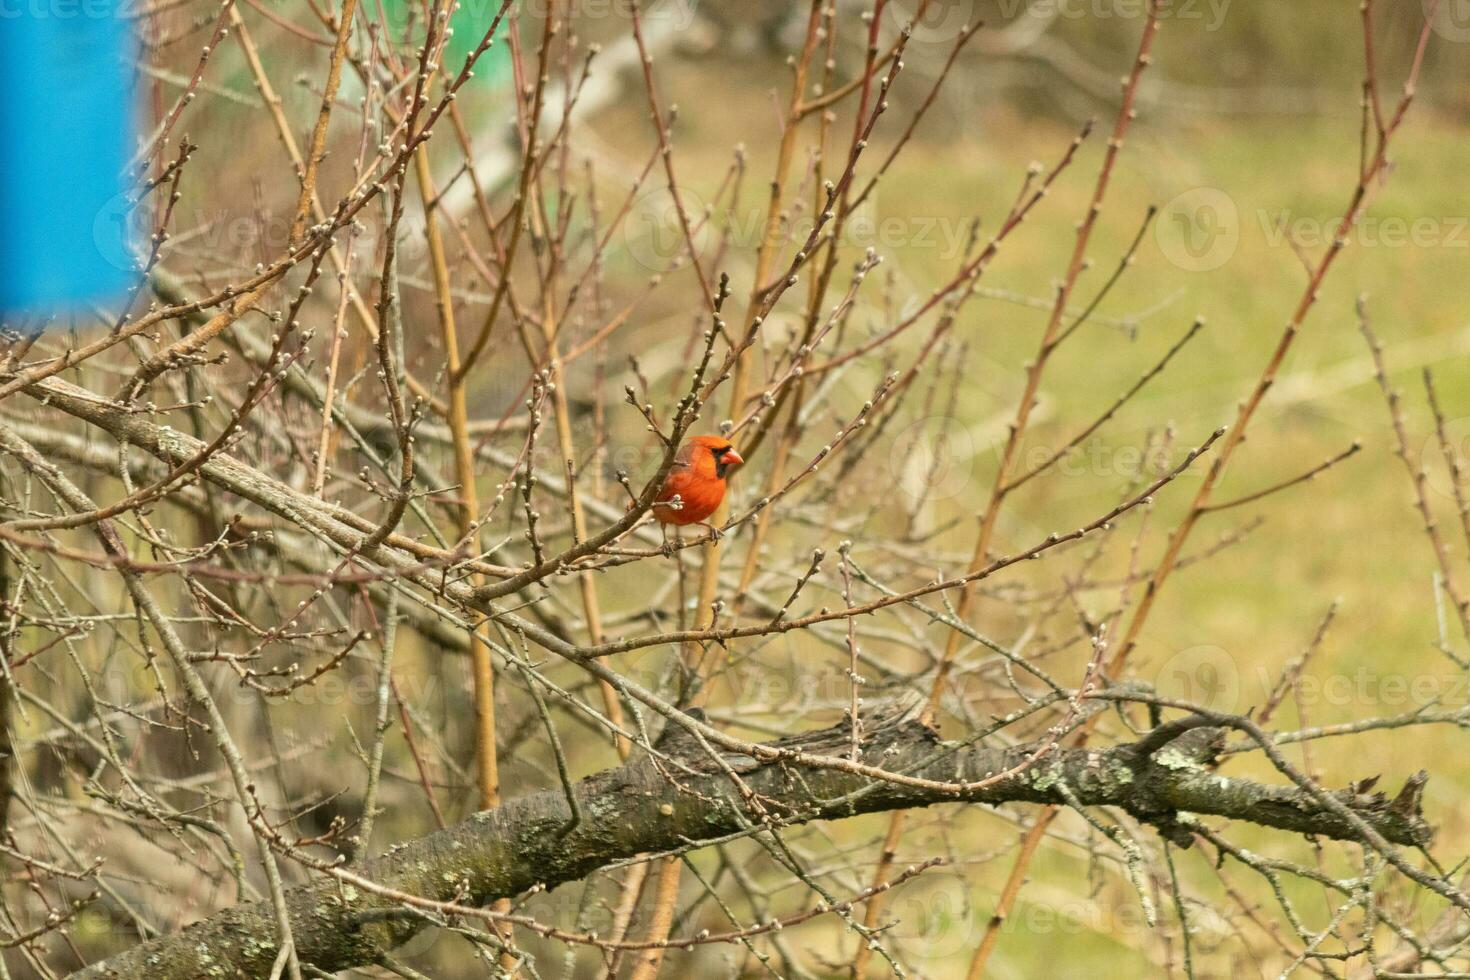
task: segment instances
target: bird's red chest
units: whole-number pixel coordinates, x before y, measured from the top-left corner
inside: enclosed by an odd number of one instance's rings
[[[726,487],[724,479],[680,472],[671,474],[665,482],[653,508],[654,516],[664,524],[686,525],[704,521],[718,508],[723,499]],[[682,506],[676,508],[659,504],[673,499],[677,495]]]

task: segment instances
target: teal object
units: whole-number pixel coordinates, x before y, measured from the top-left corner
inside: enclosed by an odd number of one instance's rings
[[[453,36],[448,43],[444,69],[451,78],[458,73],[466,58],[480,42],[493,23],[500,4],[491,0],[481,2],[463,3],[460,10],[452,17]],[[469,85],[485,87],[510,78],[509,46],[505,40],[508,20],[503,18],[494,43],[477,61],[474,76]],[[390,39],[399,41],[412,11],[421,36],[424,10],[415,0],[383,0],[389,21]]]
[[[132,282],[135,264],[128,234],[131,213],[122,178],[131,147],[133,114],[130,23],[121,0],[21,0],[0,8],[0,312],[49,313],[120,295]]]

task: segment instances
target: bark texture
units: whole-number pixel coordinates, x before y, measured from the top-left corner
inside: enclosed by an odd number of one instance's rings
[[[690,841],[710,841],[751,827],[756,820],[728,773],[681,731],[658,746],[667,757],[657,765],[646,756],[575,783],[579,821],[561,789],[524,796],[441,831],[397,846],[361,870],[366,877],[388,888],[430,899],[482,904],[541,885],[550,889],[633,855],[672,850]],[[728,753],[721,760],[758,796],[771,819],[787,824],[944,803],[1000,804],[1010,802],[1119,807],[1187,846],[1191,814],[1227,817],[1301,834],[1358,839],[1353,822],[1302,790],[1222,776],[1211,764],[1224,735],[1219,729],[1191,728],[1174,737],[1151,737],[1105,750],[1059,749],[1024,770],[957,794],[878,780],[838,769],[809,766],[783,759],[761,762]],[[247,903],[224,911],[168,937],[145,943],[78,973],[75,977],[186,980],[211,977],[268,977],[278,952],[270,906]],[[390,898],[327,877],[288,893],[292,929],[302,962],[330,972],[371,963],[424,927],[423,919]],[[941,741],[933,731],[900,713],[866,719],[863,762],[927,779],[976,783],[1015,768],[1035,751],[1034,745],[1001,749]],[[1394,844],[1426,845],[1431,833],[1419,810],[1424,777],[1419,773],[1395,799],[1343,790],[1333,800]],[[768,744],[773,749],[843,757],[851,730],[843,724]]]

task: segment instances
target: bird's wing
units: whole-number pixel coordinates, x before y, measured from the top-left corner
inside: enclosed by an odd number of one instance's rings
[[[687,471],[692,467],[697,446],[691,441],[681,446],[676,455],[670,471],[671,475],[675,473]]]
[[[668,509],[667,501],[677,494],[682,498],[685,494],[690,480],[694,472],[693,462],[696,448],[693,443],[684,443],[677,452],[671,465],[663,480],[655,499],[653,506]]]
[[[687,443],[679,449],[669,470],[665,476],[657,498],[660,501],[667,500],[684,489],[693,471],[693,444]]]

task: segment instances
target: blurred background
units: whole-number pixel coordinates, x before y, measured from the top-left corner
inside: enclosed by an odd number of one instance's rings
[[[1362,441],[1362,451],[1318,478],[1209,525],[1192,542],[1210,560],[1180,571],[1131,665],[1166,693],[1238,712],[1262,703],[1335,603],[1335,623],[1277,720],[1285,728],[1329,725],[1432,706],[1470,706],[1465,672],[1439,649],[1443,628],[1435,566],[1354,309],[1362,296],[1385,347],[1390,379],[1403,389],[1416,453],[1434,431],[1419,376],[1433,368],[1450,446],[1470,459],[1470,2],[1445,0],[1438,7],[1415,106],[1392,154],[1394,166],[1330,276],[1227,483],[1227,497],[1275,484]],[[1358,5],[1337,0],[1173,0],[1167,10],[1091,251],[1108,271],[1142,233],[1132,264],[1098,310],[1090,339],[1053,363],[1026,450],[1043,454],[1108,405],[1199,316],[1207,325],[1177,363],[1004,514],[1000,537],[1022,543],[1108,508],[1150,462],[1140,447],[1170,429],[1186,444],[1229,419],[1258,376],[1347,203],[1360,167],[1364,52]],[[1100,122],[1075,164],[1002,251],[956,324],[940,370],[959,379],[953,395],[915,400],[873,447],[889,483],[858,488],[872,506],[848,535],[878,537],[900,527],[926,541],[936,567],[962,567],[1034,346],[1086,204],[1143,22],[1144,0],[968,0],[936,4],[915,30],[888,122],[897,127],[925,102],[963,25],[981,22],[911,140],[849,226],[850,245],[879,251],[881,287],[860,299],[852,329],[875,334],[960,266],[973,220],[991,234],[1035,161],[1050,168],[1089,118]],[[719,199],[705,235],[708,261],[747,283],[806,5],[649,0],[642,15],[689,207]],[[244,45],[224,44],[175,131],[199,147],[181,186],[162,266],[186,282],[229,282],[281,252],[297,191]],[[1086,846],[1045,848],[1005,932],[993,976],[1118,978],[1155,975],[1153,936],[1120,878],[1096,875]],[[578,392],[591,392],[632,356],[656,386],[685,364],[699,290],[687,274],[646,292],[682,246],[671,201],[650,181],[605,253],[604,310],[640,299],[636,315],[601,355],[571,367]],[[1009,866],[1015,826],[999,818],[939,826],[921,816],[910,824],[911,857],[945,852],[961,836],[967,859],[893,900],[905,920],[896,935],[922,977],[960,977]],[[569,30],[602,49],[576,106],[577,152],[593,158],[607,208],[649,164],[654,144],[640,66],[622,3],[587,0],[574,5]],[[1426,804],[1448,854],[1470,842],[1462,730],[1451,725],[1417,729],[1412,737],[1327,741],[1292,757],[1331,784],[1378,771],[1393,785],[1423,765],[1433,769]],[[285,116],[302,133],[320,103],[322,27],[303,0],[239,0],[236,6]],[[148,133],[188,83],[220,11],[202,0],[153,0],[140,8],[142,129]],[[513,82],[504,47],[493,48],[459,100],[481,187],[502,196],[519,168],[505,92]],[[1199,915],[1206,976],[1275,974],[1271,931]],[[1384,102],[1396,103],[1426,11],[1418,0],[1379,4],[1374,35]],[[743,677],[768,717],[839,712],[769,660]],[[446,214],[466,223],[478,205],[451,139],[440,133],[429,146]],[[432,324],[435,294],[421,235],[405,235],[402,275],[406,322]],[[471,417],[497,419],[524,398],[522,373],[485,371],[471,383]],[[431,651],[419,650],[430,723],[451,729],[468,691],[434,687]],[[507,750],[502,768],[508,794],[549,785],[545,754]],[[355,123],[335,130],[321,180],[332,189],[349,184],[359,136]],[[454,63],[479,37],[499,4],[466,0],[455,15]],[[847,976],[819,951],[848,941],[834,924],[808,926],[814,976]],[[1430,500],[1453,513],[1452,478],[1440,454],[1422,454]],[[479,975],[428,940],[410,959],[441,976]],[[762,562],[802,566],[810,542],[773,535]],[[851,29],[834,48],[837,78],[854,75],[866,52]],[[385,39],[421,14],[397,0],[376,0]],[[648,600],[634,580],[608,579],[608,608],[629,610]],[[833,828],[856,848],[883,834],[883,817]],[[455,262],[455,289],[482,303],[484,285],[471,263]],[[579,772],[613,761],[606,745],[572,745]],[[864,365],[835,383],[860,399],[880,373]],[[409,332],[406,357],[432,372],[438,348]],[[1171,527],[1188,491],[1176,488],[1154,520]],[[987,627],[1007,633],[1003,601],[987,605]],[[357,106],[363,87],[349,71],[339,102]],[[389,836],[425,828],[390,814],[382,825]],[[533,41],[544,9],[529,3],[521,25]],[[892,3],[887,38],[914,4]],[[1199,887],[1223,899],[1233,883],[1225,876]],[[449,794],[452,819],[473,800]],[[606,471],[647,458],[602,459]],[[533,720],[511,713],[518,734]]]

